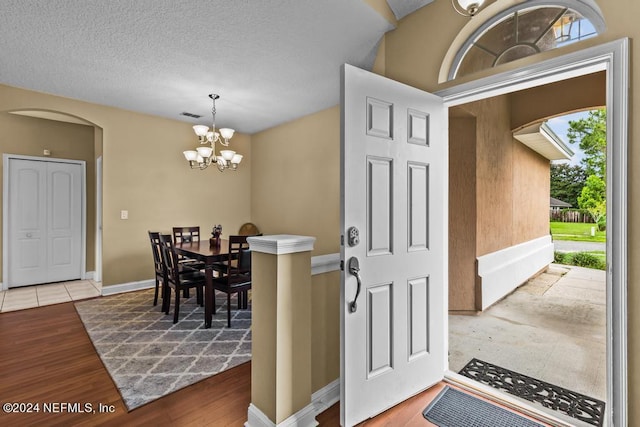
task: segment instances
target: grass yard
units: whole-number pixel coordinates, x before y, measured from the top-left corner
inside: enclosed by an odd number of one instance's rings
[[[596,226],[595,236],[591,236],[591,228],[595,226],[595,224],[587,223],[576,223],[554,222],[550,222],[551,232],[554,240],[582,241],[589,242],[606,242],[606,231],[598,231]]]

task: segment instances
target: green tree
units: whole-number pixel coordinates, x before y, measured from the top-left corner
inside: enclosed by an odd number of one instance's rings
[[[567,163],[559,163],[557,164],[551,164],[550,171],[550,193],[551,197],[570,203],[574,208],[578,208],[578,199],[585,184],[587,177],[584,169],[579,165],[571,165]]]
[[[590,215],[596,224],[600,224],[601,219],[603,219],[606,213],[606,188],[604,180],[596,175],[592,175],[587,178],[585,185],[582,190],[581,194],[578,198],[579,207],[582,209],[587,210]]]
[[[570,143],[574,143],[578,142],[580,149],[584,152],[585,156],[582,161],[585,167],[586,175],[598,175],[601,179],[605,179],[606,169],[606,109],[591,110],[586,118],[569,122],[569,129],[567,133]]]

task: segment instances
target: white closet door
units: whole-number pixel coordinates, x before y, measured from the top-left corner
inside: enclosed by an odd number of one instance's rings
[[[82,165],[75,163],[53,162],[19,159],[9,159],[8,249],[8,286],[13,287],[77,279],[81,278],[82,252]]]

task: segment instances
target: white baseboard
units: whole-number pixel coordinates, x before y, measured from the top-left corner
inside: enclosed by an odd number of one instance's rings
[[[248,427],[314,427],[318,425],[318,423],[315,419],[316,414],[312,403],[306,406],[280,423],[276,424],[269,419],[261,410],[251,403],[248,410],[248,419],[243,426]]]
[[[340,400],[340,380],[337,379],[321,389],[313,393],[311,397],[311,403],[301,410],[291,416],[277,425],[270,420],[261,410],[251,403],[248,410],[248,419],[244,427],[298,427],[317,426],[316,416]]]
[[[481,282],[481,306],[484,310],[507,295],[535,274],[553,262],[554,252],[554,245],[549,235],[503,249],[477,258],[477,273]]]
[[[311,400],[317,415],[324,411],[336,403],[340,400],[340,379],[338,378],[332,382],[312,394]]]
[[[84,279],[87,280],[93,280],[95,276],[95,271],[86,271],[84,275]]]
[[[102,291],[102,296],[112,295],[120,293],[128,292],[146,289],[153,288],[155,287],[155,280],[151,279],[150,280],[140,281],[108,286],[103,286]]]

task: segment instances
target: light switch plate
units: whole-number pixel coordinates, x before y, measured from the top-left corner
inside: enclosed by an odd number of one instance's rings
[[[124,220],[128,219],[128,210],[121,210],[120,219]]]

